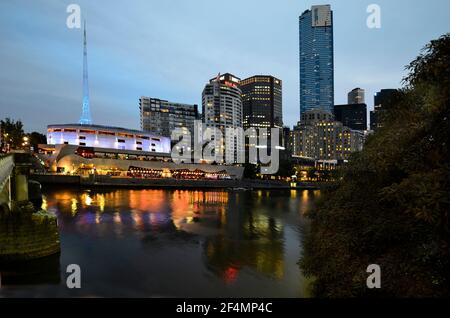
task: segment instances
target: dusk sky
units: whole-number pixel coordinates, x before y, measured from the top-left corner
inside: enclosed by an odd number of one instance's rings
[[[335,79],[335,104],[346,103],[348,91],[355,87],[366,88],[366,99],[369,109],[373,109],[373,94],[382,88],[398,88],[405,73],[405,65],[415,58],[426,43],[450,31],[450,2],[446,0],[413,1],[409,0],[341,0],[324,2],[292,0],[167,0],[163,1],[147,0],[112,1],[0,0],[0,118],[10,117],[23,120],[26,131],[45,132],[47,124],[77,123],[81,114],[82,94],[82,30],[66,28],[67,6],[72,3],[80,4],[82,19],[87,19],[88,37],[88,58],[92,116],[94,123],[139,129],[139,96],[148,96],[184,103],[197,103],[201,110],[201,95],[204,85],[218,73],[230,72],[242,78],[257,74],[273,75],[283,80],[283,118],[285,125],[293,126],[299,118],[298,16],[313,4],[331,4],[334,15]],[[381,6],[381,29],[368,29],[366,7],[374,2]]]

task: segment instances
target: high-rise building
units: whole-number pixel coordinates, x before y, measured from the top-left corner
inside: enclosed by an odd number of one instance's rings
[[[191,133],[191,136],[194,132],[194,122],[198,117],[198,105],[185,104],[169,102],[169,101],[156,98],[146,97],[141,97],[139,101],[140,109],[140,115],[141,129],[144,131],[148,131],[158,135],[170,137],[172,132],[177,128],[185,129]]]
[[[301,114],[309,110],[316,109],[321,109],[332,113],[334,104],[334,60],[333,29],[333,14],[330,5],[321,5],[317,6],[312,6],[310,10],[306,10],[299,18],[299,54],[300,76],[300,112]]]
[[[281,130],[283,126],[282,113],[282,81],[272,76],[257,75],[240,81],[240,88],[242,92],[243,112],[243,127],[246,131],[250,127],[258,129],[258,136],[262,133],[267,139],[267,146],[271,149],[271,129],[275,128],[279,129],[280,135],[279,143],[281,144]],[[249,142],[245,147],[255,146]],[[261,145],[261,140],[257,142]]]
[[[234,161],[237,162],[237,152],[243,149],[243,139],[239,134],[236,139],[235,136],[226,133],[227,128],[243,128],[243,116],[241,90],[239,87],[240,79],[232,74],[227,73],[211,79],[204,89],[202,95],[202,116],[203,122],[207,128],[211,128],[215,131],[220,130],[224,139],[215,138],[216,143],[215,152],[216,156],[220,153],[230,152],[234,154]],[[222,148],[222,144],[228,146],[228,149]]]
[[[365,90],[360,88],[356,88],[354,89],[348,93],[348,104],[365,104]]]
[[[310,158],[316,160],[345,160],[349,158],[351,153],[362,150],[364,141],[363,132],[353,130],[345,126],[340,122],[335,121],[331,113],[321,110],[311,110],[302,114],[300,121],[291,134],[293,142],[293,155]]]
[[[244,130],[251,127],[260,128],[283,128],[282,109],[282,81],[272,76],[256,75],[240,81],[239,86],[242,92],[243,114],[243,124]]]
[[[83,55],[83,97],[82,110],[82,114],[80,118],[79,123],[83,125],[88,125],[92,124],[92,119],[90,111],[89,89],[88,80],[88,74],[87,51],[87,46],[86,25],[86,21],[84,22]]]
[[[374,97],[374,111],[370,111],[370,124],[371,130],[375,131],[376,130],[382,126],[380,118],[383,109],[383,105],[389,103],[393,96],[397,91],[396,89],[382,89],[381,91],[376,93]]]
[[[362,131],[367,130],[367,105],[363,103],[352,103],[354,104],[334,105],[334,112],[335,120],[341,122],[345,126],[354,130]]]

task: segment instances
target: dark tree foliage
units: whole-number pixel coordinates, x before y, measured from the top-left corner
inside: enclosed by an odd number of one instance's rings
[[[244,166],[244,178],[251,179],[255,179],[258,172],[258,166],[254,164],[249,163],[245,163]]]
[[[31,132],[33,133],[29,134],[30,144],[32,146],[35,151],[37,151],[39,143],[40,144],[45,144],[47,143],[47,139],[45,135],[37,132]]]
[[[404,80],[404,86],[386,107],[382,117],[383,127],[369,139],[363,151],[354,155],[337,186],[325,192],[315,211],[311,213],[311,228],[305,235],[304,252],[300,264],[306,275],[313,277],[312,292],[317,297],[367,297],[371,296],[420,297],[435,297],[450,296],[450,245],[449,215],[450,209],[450,156],[449,152],[450,128],[450,33],[428,44],[418,58],[407,67],[409,74]],[[366,287],[367,269],[368,264],[378,264],[381,268],[381,289],[371,290]]]

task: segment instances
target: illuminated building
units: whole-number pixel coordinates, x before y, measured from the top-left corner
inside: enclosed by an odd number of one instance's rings
[[[198,106],[194,104],[194,105],[175,103],[155,98],[147,97],[141,97],[139,102],[140,106],[140,113],[141,129],[144,131],[148,131],[158,135],[170,137],[172,132],[177,128],[185,129],[193,135],[194,129],[194,122],[198,117]]]
[[[258,129],[267,129],[267,133],[265,133],[268,140],[268,145],[270,148],[270,128],[276,128],[280,129],[283,127],[282,112],[282,81],[272,76],[257,75],[240,81],[239,86],[242,92],[243,114],[243,127],[245,130],[251,127]]]
[[[257,75],[240,81],[239,86],[242,92],[243,114],[243,124],[244,130],[251,127],[260,128],[283,128],[282,111],[282,81],[272,76]]]
[[[49,145],[39,145],[39,157],[51,171],[65,174],[89,176],[93,175],[100,176],[105,176],[113,178],[128,178],[156,180],[151,182],[156,185],[157,180],[170,179],[176,180],[180,179],[187,180],[215,180],[242,179],[243,173],[243,167],[227,165],[193,164],[189,163],[178,164],[173,162],[170,153],[166,152],[154,152],[135,150],[120,149],[80,146],[65,144]],[[109,183],[114,181],[107,180]],[[163,181],[160,184],[164,185]]]
[[[231,74],[227,73],[222,75],[219,74],[216,78],[211,79],[204,89],[202,95],[202,110],[203,122],[207,128],[215,130],[217,129],[221,131],[224,138],[223,140],[215,139],[216,143],[215,154],[224,153],[228,151],[234,155],[234,161],[237,162],[237,151],[243,147],[243,138],[239,135],[235,139],[235,135],[226,134],[226,128],[243,128],[243,116],[241,92],[239,85],[240,79]],[[218,148],[225,144],[232,149],[227,150]]]
[[[320,5],[318,6],[312,6],[311,10],[306,10],[299,18],[299,51],[300,79],[300,114],[313,109],[320,109],[331,112],[333,111],[334,101],[334,64],[333,31],[333,13],[329,5]]]
[[[112,149],[131,150],[152,152],[165,153],[170,153],[171,149],[171,143],[170,138],[159,136],[142,131],[125,129],[123,128],[94,125],[64,124],[62,125],[49,125],[47,131],[47,141],[49,145],[67,144],[88,147],[108,148]]]
[[[364,139],[364,132],[356,131],[344,126],[341,122],[335,121],[332,114],[328,112],[320,110],[313,110],[302,113],[301,120],[298,125],[294,127],[293,136],[293,155],[310,158],[317,160],[345,160],[349,158],[351,153],[362,150]]]

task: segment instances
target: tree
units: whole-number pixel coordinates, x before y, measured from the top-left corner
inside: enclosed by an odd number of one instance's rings
[[[16,121],[10,119],[9,117],[4,120],[0,120],[0,130],[2,145],[1,149],[18,149],[22,148],[23,139],[25,135],[24,136],[23,125],[20,120]]]
[[[277,174],[276,172],[276,176],[285,177],[292,177],[293,174],[295,174],[294,166],[290,157],[280,156],[279,161],[279,168]]]
[[[384,296],[419,297],[450,296],[450,233],[449,224],[450,202],[450,62],[450,33],[428,44],[417,58],[407,67],[409,74],[404,80],[404,86],[384,108],[382,128],[369,138],[362,152],[354,154],[336,186],[326,191],[314,211],[310,214],[311,222],[310,230],[305,234],[304,251],[300,264],[305,274],[315,278],[312,287],[314,295],[323,297]],[[381,266],[382,288],[377,290],[366,288],[367,268],[370,264],[377,264]]]
[[[45,144],[47,143],[47,139],[45,135],[37,132],[33,132],[29,134],[29,142],[31,147],[33,147],[34,151],[37,151],[39,143],[40,144]]]
[[[317,179],[317,172],[318,172],[316,168],[310,168],[307,172],[307,177],[309,181],[313,181]]]
[[[258,172],[258,166],[254,164],[250,163],[245,163],[244,166],[244,178],[251,179],[255,179]]]

